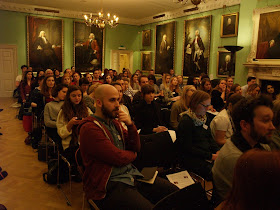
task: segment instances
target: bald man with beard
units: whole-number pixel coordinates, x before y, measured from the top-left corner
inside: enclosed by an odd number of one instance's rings
[[[167,195],[179,189],[166,180],[157,177],[153,185],[139,182],[135,180],[144,176],[132,164],[140,150],[140,139],[135,126],[128,115],[119,109],[119,94],[116,88],[107,84],[98,87],[95,92],[96,110],[95,115],[84,119],[79,126],[80,142],[80,146],[81,154],[85,168],[83,180],[84,188],[87,199],[92,199],[100,209],[152,209],[155,203]],[[127,131],[123,128],[120,122],[124,122],[127,127]]]

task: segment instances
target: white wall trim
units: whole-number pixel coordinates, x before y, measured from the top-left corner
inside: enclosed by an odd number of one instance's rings
[[[203,2],[198,6],[199,10],[194,11],[186,13],[183,12],[183,10],[195,7],[194,5],[188,6],[182,6],[182,8],[170,11],[162,12],[161,14],[165,14],[165,17],[159,18],[154,20],[153,17],[160,14],[155,14],[155,15],[141,19],[133,19],[120,17],[120,23],[124,24],[135,25],[143,25],[156,22],[168,20],[176,18],[190,15],[204,12],[222,8],[226,5],[226,7],[237,5],[241,4],[241,0],[224,0],[220,1],[214,0],[207,0],[206,3]],[[0,1],[0,10],[14,11],[19,12],[27,13],[37,15],[44,15],[56,17],[62,17],[78,19],[83,19],[83,15],[89,13],[87,12],[73,11],[54,8],[38,6],[31,5],[27,5]],[[60,13],[41,12],[33,10],[36,8],[40,8],[52,10],[58,10]]]

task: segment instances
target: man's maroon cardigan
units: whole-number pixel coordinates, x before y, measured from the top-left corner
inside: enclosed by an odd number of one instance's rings
[[[87,199],[100,200],[104,198],[106,194],[106,186],[111,174],[113,166],[119,167],[124,166],[134,161],[137,155],[136,152],[140,152],[140,139],[137,130],[136,126],[133,124],[128,127],[128,132],[122,127],[119,121],[113,119],[113,122],[117,130],[125,144],[125,150],[121,150],[116,147],[113,142],[113,138],[111,134],[107,128],[98,120],[91,116],[84,119],[79,126],[80,142],[80,149],[83,162],[85,169],[83,180],[83,184]]]

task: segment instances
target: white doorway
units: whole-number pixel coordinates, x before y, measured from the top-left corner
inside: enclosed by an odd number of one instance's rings
[[[15,79],[17,75],[18,71],[17,70],[17,46],[15,45],[0,45],[0,97],[12,97],[14,89],[15,89]]]
[[[133,70],[133,51],[123,50],[111,50],[111,62],[110,68],[115,70],[119,73],[122,73],[123,68],[129,69],[131,73]]]

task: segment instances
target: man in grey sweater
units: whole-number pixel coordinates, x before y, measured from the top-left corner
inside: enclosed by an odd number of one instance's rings
[[[253,99],[243,99],[234,105],[232,115],[233,122],[235,127],[233,137],[232,135],[231,140],[227,141],[220,151],[212,169],[213,177],[214,190],[213,194],[216,204],[225,199],[232,186],[233,173],[235,165],[239,157],[245,152],[253,148],[258,148],[264,150],[270,150],[270,148],[267,144],[271,141],[272,134],[275,128],[272,122],[273,116],[271,100],[265,96],[261,96]]]

